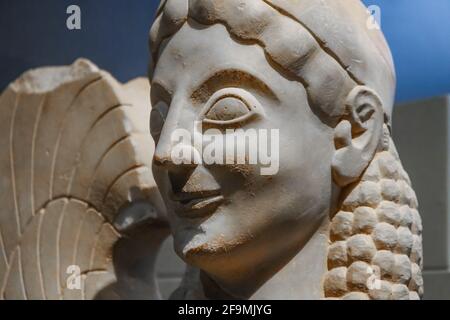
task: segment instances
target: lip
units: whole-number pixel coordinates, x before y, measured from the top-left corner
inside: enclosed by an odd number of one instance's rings
[[[224,196],[219,193],[215,192],[207,192],[209,193],[197,194],[189,194],[185,193],[177,194],[172,195],[172,200],[177,204],[175,210],[176,214],[181,217],[186,218],[192,218],[190,219],[201,218],[210,215],[216,211],[219,206],[223,203],[225,199]]]

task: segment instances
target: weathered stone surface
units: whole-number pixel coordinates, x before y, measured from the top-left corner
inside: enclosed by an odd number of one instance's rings
[[[400,196],[400,189],[398,185],[394,180],[388,179],[382,179],[380,183],[382,197],[386,200],[391,201],[397,202],[399,200]]]
[[[395,261],[395,255],[390,251],[385,250],[381,250],[376,253],[376,254],[372,262],[373,264],[378,266],[380,269],[382,278],[385,279],[391,279],[392,276],[394,271]]]
[[[351,237],[347,241],[348,250],[348,254],[351,259],[355,261],[359,260],[367,262],[370,262],[377,251],[372,239],[369,235],[363,235],[359,234]]]
[[[328,297],[337,297],[341,296],[347,292],[347,268],[343,267],[337,267],[339,268],[332,269],[327,275],[324,283],[325,295]]]
[[[390,224],[383,222],[378,224],[377,225],[372,234],[374,241],[378,248],[382,250],[385,249],[394,249],[397,244],[397,232],[394,226]]]
[[[340,211],[335,217],[331,225],[331,236],[335,238],[340,240],[344,240],[351,236],[353,228],[353,214],[349,212]]]
[[[370,300],[369,296],[365,293],[359,292],[352,292],[347,294],[341,299],[346,300]]]
[[[331,269],[336,267],[347,266],[348,261],[347,246],[347,242],[345,241],[337,241],[330,246],[328,254],[329,268]]]
[[[350,290],[358,290],[364,292],[368,290],[367,286],[369,277],[372,275],[370,265],[364,262],[360,261],[355,261],[349,268],[347,274],[347,279],[348,285]]]
[[[381,222],[385,222],[392,225],[397,226],[399,225],[401,219],[401,215],[400,211],[394,202],[387,201],[383,201],[377,208],[377,212],[379,221]]]
[[[0,97],[0,108],[3,125],[0,129],[0,145],[3,152],[0,156],[0,198],[2,205],[0,209],[0,297],[7,299],[91,299],[116,281],[121,281],[121,273],[113,269],[114,248],[121,240],[123,234],[147,219],[157,219],[164,213],[151,170],[151,156],[154,146],[148,130],[150,107],[148,96],[150,88],[147,79],[138,79],[123,85],[88,61],[80,58],[72,66],[43,68],[28,71],[6,89]],[[121,210],[134,202],[145,202],[141,209]],[[75,279],[78,274],[80,279],[79,288]],[[149,296],[157,294],[149,291]]]
[[[381,280],[377,282],[374,283],[372,288],[370,288],[369,293],[370,297],[375,300],[390,300],[392,297],[392,285],[389,281]]]
[[[401,253],[408,255],[410,255],[410,254],[414,241],[413,235],[409,228],[405,227],[399,227],[397,230],[398,241],[397,242],[396,252]]]
[[[393,279],[399,283],[404,284],[408,284],[411,278],[411,271],[412,265],[410,260],[408,256],[401,254],[397,254],[395,257],[395,263],[393,271]]]
[[[421,269],[417,264],[413,263],[411,267],[411,279],[409,283],[409,288],[411,291],[415,291],[417,292],[422,289],[423,291],[423,281]]]
[[[370,234],[372,232],[376,225],[378,221],[378,220],[377,216],[373,208],[368,207],[359,207],[355,210],[354,214],[353,225],[354,232],[359,233],[366,233]]]
[[[394,284],[392,287],[392,299],[395,300],[409,300],[410,298],[410,292],[406,286],[402,284]]]

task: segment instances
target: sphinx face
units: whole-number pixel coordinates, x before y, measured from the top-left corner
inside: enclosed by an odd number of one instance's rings
[[[219,24],[207,27],[188,22],[163,46],[152,79],[152,111],[151,130],[157,144],[154,161],[154,175],[168,209],[176,251],[185,261],[214,275],[223,272],[231,273],[249,269],[253,272],[269,268],[269,262],[287,259],[306,243],[327,215],[333,203],[333,185],[330,166],[334,151],[333,132],[310,109],[304,86],[270,62],[259,45],[240,43],[231,38],[225,27]],[[241,142],[245,136],[235,134],[235,129],[241,129],[245,132],[256,132],[258,139],[257,147],[259,154],[269,154],[273,162],[278,156],[279,164],[275,170],[263,172],[269,165],[265,161],[250,164],[248,151],[244,156],[245,164],[215,161],[197,161],[205,156],[206,141],[198,143],[176,139],[180,132],[199,138],[232,136]],[[225,161],[230,158],[224,145]],[[190,161],[180,161],[187,154]]]

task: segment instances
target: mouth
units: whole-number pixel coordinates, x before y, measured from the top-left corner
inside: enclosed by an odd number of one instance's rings
[[[219,206],[223,203],[225,199],[223,195],[218,191],[204,191],[206,192],[184,193],[186,192],[176,193],[171,195],[171,199],[176,203],[175,213],[180,217],[193,219],[198,218],[202,218],[206,216],[210,215],[216,211]]]

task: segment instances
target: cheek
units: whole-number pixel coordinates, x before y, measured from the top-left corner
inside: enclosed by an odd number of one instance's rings
[[[274,219],[278,219],[281,211],[288,217],[292,216],[296,218],[305,212],[316,212],[325,210],[330,204],[332,186],[331,163],[334,152],[333,130],[321,122],[311,111],[308,106],[296,106],[289,110],[289,106],[282,106],[273,107],[265,105],[266,118],[257,125],[258,129],[279,130],[279,147],[276,151],[279,162],[279,169],[276,175],[270,176],[261,176],[259,168],[253,167],[251,174],[236,175],[236,169],[233,173],[227,169],[225,174],[218,179],[222,186],[230,186],[226,189],[231,193],[231,203],[224,209],[230,212],[229,220],[241,220],[243,226],[257,225],[256,220],[262,223],[269,223]],[[283,108],[287,112],[280,112]],[[230,184],[230,178],[234,183]],[[250,221],[247,225],[246,221]]]
[[[297,215],[316,215],[321,213],[329,208],[332,194],[332,179],[331,162],[335,151],[333,141],[333,134],[332,129],[314,125],[311,121],[296,128],[288,128],[281,130],[280,139],[280,171],[278,177],[281,185],[279,189],[287,192],[280,196],[284,197],[286,202],[293,206],[297,210],[292,214]]]
[[[331,163],[333,155],[335,151],[333,137],[334,130],[322,122],[312,111],[303,95],[298,95],[296,98],[289,101],[285,101],[278,109],[276,114],[272,113],[268,118],[269,126],[279,129],[280,159],[280,173],[299,179],[302,184],[307,182],[303,180],[308,178],[308,182],[316,180],[320,180],[331,173]],[[292,101],[298,101],[298,104],[292,104]]]

